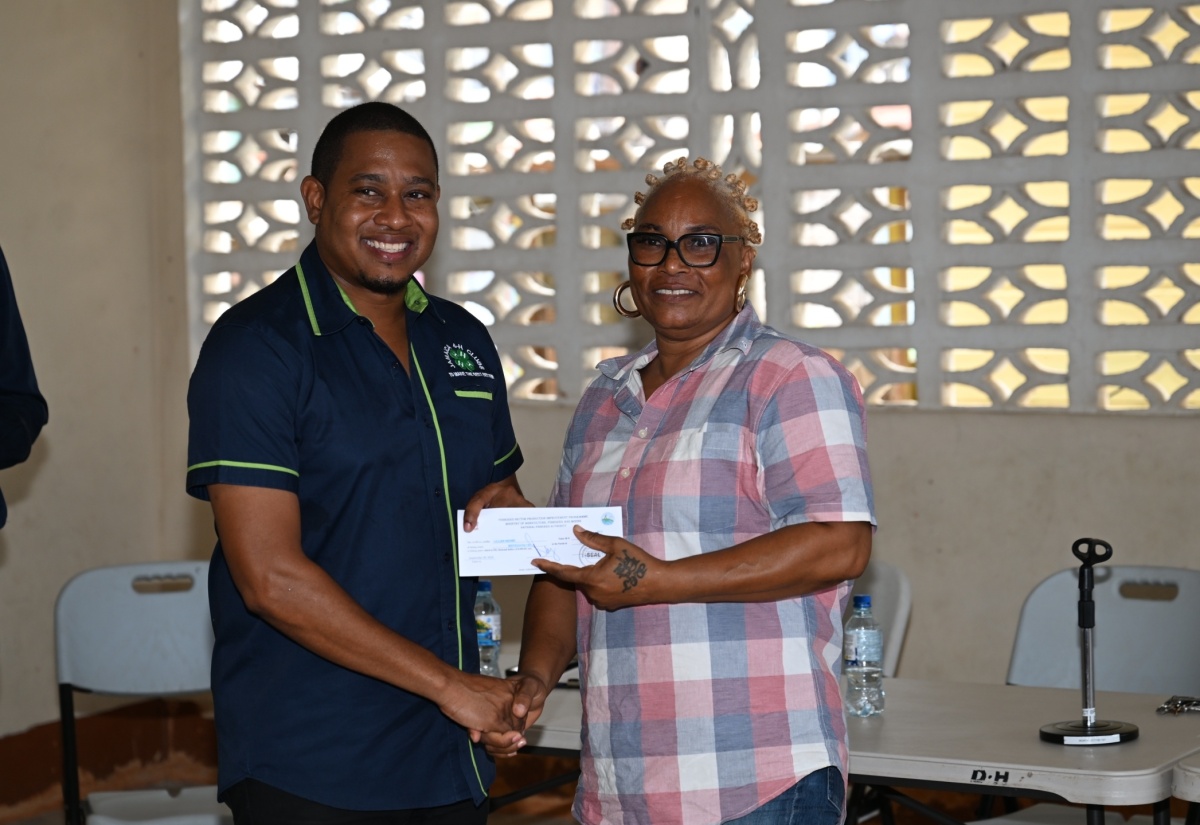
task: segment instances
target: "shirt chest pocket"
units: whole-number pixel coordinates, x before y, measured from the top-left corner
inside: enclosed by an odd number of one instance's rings
[[[490,409],[490,404],[493,400],[493,386],[491,382],[484,383],[480,382],[456,384],[454,390],[455,396],[461,399],[472,399],[487,403]]]
[[[442,436],[449,439],[464,438],[475,440],[477,446],[480,439],[490,439],[492,432],[492,418],[495,400],[493,383],[486,381],[457,381],[434,400],[434,407],[441,424]]]
[[[653,450],[648,454],[643,475],[651,480],[653,490],[658,493],[650,504],[649,521],[653,529],[679,534],[714,533],[732,533],[748,497],[757,498],[756,467],[752,447],[746,440],[746,429],[736,425],[708,422],[701,427],[682,431],[672,439],[664,439],[661,450]]]

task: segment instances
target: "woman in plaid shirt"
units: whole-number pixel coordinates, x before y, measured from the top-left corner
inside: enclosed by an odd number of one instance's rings
[[[848,746],[838,681],[843,613],[852,581],[868,564],[875,518],[866,452],[864,407],[856,380],[829,355],[763,325],[745,298],[760,233],[743,183],[702,158],[689,165],[682,158],[652,177],[628,228],[629,279],[613,296],[619,312],[647,320],[655,340],[638,353],[600,363],[600,375],[584,393],[568,431],[550,506],[617,506],[624,507],[625,539],[577,531],[581,543],[606,555],[590,568],[567,567],[543,560],[528,599],[514,714],[535,721],[549,689],[578,652],[584,710],[581,770],[573,814],[583,823],[839,823],[843,816]],[[491,737],[493,753],[510,754],[523,742],[514,734]]]

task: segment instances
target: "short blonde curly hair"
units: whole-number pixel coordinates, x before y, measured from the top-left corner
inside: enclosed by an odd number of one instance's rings
[[[746,195],[747,184],[735,174],[725,174],[720,166],[705,158],[699,156],[689,165],[685,156],[665,164],[663,168],[664,177],[659,178],[652,174],[646,176],[645,181],[649,188],[646,193],[636,191],[634,199],[639,208],[634,216],[625,220],[621,225],[622,229],[629,230],[635,227],[641,214],[641,208],[647,198],[670,181],[690,177],[704,181],[709,187],[729,208],[740,224],[739,233],[748,244],[761,244],[762,237],[759,225],[750,218],[750,214],[758,210],[759,204],[758,199]]]

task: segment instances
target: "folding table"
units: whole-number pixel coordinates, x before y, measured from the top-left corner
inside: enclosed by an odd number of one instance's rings
[[[1166,696],[1099,692],[1096,703],[1100,718],[1134,723],[1141,729],[1138,739],[1115,745],[1065,746],[1040,741],[1039,729],[1044,724],[1072,719],[1081,713],[1078,690],[927,681],[895,678],[885,680],[887,707],[881,716],[849,719],[851,781],[886,788],[921,787],[1057,800],[1090,806],[1093,817],[1106,806],[1154,805],[1155,825],[1167,825],[1173,781],[1181,798],[1200,798],[1200,714],[1157,714],[1156,709]],[[552,691],[540,720],[525,733],[531,752],[577,756],[580,746],[580,695],[576,689],[560,688]],[[1198,754],[1177,772],[1175,765],[1192,754]]]

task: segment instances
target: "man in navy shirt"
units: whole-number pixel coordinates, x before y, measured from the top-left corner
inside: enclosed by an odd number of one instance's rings
[[[34,441],[47,421],[47,405],[38,388],[28,344],[16,301],[9,270],[2,251],[0,249],[0,469],[11,467],[28,459]],[[7,517],[7,504],[0,493],[0,528],[5,525]]]
[[[231,805],[239,825],[294,822],[483,823],[494,767],[479,743],[480,732],[520,732],[512,714],[513,682],[479,676],[473,612],[476,581],[458,578],[454,511],[490,482],[514,486],[522,458],[512,429],[500,359],[483,325],[458,305],[427,294],[413,277],[432,252],[438,228],[438,167],[433,141],[414,118],[391,104],[367,103],[333,117],[319,140],[300,190],[316,236],[291,271],[227,311],[213,327],[202,349],[189,389],[189,494],[212,501],[218,539],[210,571],[210,596],[216,641],[212,671],[221,797]]]

